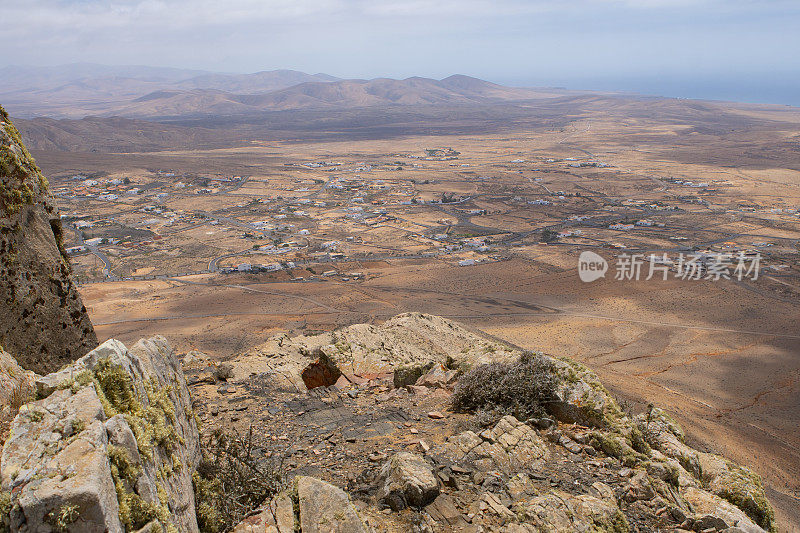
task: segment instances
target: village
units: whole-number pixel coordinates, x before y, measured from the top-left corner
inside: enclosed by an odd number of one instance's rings
[[[414,260],[444,262],[460,268],[517,257],[539,257],[546,248],[549,254],[571,254],[582,249],[604,250],[609,259],[629,253],[656,254],[674,266],[667,254],[696,254],[704,264],[715,254],[759,256],[763,272],[782,279],[800,274],[794,241],[773,230],[780,225],[800,226],[800,212],[796,206],[759,204],[725,194],[733,189],[729,181],[643,176],[588,157],[478,157],[447,147],[357,158],[342,156],[320,160],[287,160],[258,175],[207,174],[161,169],[129,174],[57,176],[53,187],[63,215],[66,251],[72,256],[79,283],[180,277],[201,274],[261,273],[277,281],[321,281],[358,282],[367,279],[358,262]],[[720,220],[733,225],[719,230]]]

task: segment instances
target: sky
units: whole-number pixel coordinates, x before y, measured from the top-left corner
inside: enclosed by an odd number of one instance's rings
[[[427,76],[441,78],[457,72],[511,85],[628,91],[669,96],[723,99],[800,105],[800,0],[102,0],[1,0],[0,65],[54,65],[81,62],[167,66],[229,72],[249,72],[285,68],[352,78]]]

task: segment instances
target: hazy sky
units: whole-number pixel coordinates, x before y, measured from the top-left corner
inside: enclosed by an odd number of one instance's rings
[[[286,68],[346,77],[403,77],[418,75],[440,78],[458,72],[505,83],[627,90],[669,95],[747,99],[800,104],[800,0],[253,0],[1,0],[0,64],[50,65],[77,62],[170,66],[241,72]]]

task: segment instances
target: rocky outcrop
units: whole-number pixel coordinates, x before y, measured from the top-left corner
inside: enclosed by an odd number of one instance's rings
[[[3,448],[0,475],[3,490],[11,493],[12,501],[9,525],[12,532],[84,531],[111,532],[134,531],[150,523],[157,523],[170,530],[197,532],[192,481],[192,474],[200,459],[199,437],[185,380],[179,362],[164,338],[155,337],[137,342],[129,351],[120,341],[110,340],[62,370],[36,379],[39,400],[26,404],[13,422],[10,436]]]
[[[485,471],[494,470],[509,474],[530,466],[549,457],[549,451],[543,440],[534,429],[511,416],[504,416],[494,427],[478,433],[468,431],[449,437],[444,444],[431,449],[430,454],[438,464],[448,465],[467,466]]]
[[[735,527],[747,533],[763,533],[765,530],[754,523],[743,511],[727,501],[706,491],[695,488],[688,488],[683,495],[696,514],[695,518],[689,519],[687,525],[697,531],[705,531],[709,529],[723,531],[727,528]]]
[[[62,228],[59,214],[49,193],[46,180],[21,142],[19,134],[4,110],[0,107],[0,313],[4,317],[0,324],[0,345],[14,355],[22,366],[40,373],[46,373],[76,359],[96,346],[97,339],[85,308],[70,276],[70,265],[62,244]]]
[[[511,394],[497,396],[466,409],[488,408],[470,421],[482,424],[501,419],[486,429],[455,431],[448,422],[464,413],[443,414],[449,401],[452,408],[466,377],[481,373],[480,363],[497,360],[508,364],[491,366],[489,386],[502,386],[501,372],[514,372],[524,352],[446,319],[408,312],[378,325],[353,325],[321,336],[275,337],[255,352],[233,359],[234,381],[278,384],[278,395],[319,397],[327,432],[338,425],[331,421],[345,405],[358,404],[360,409],[405,408],[403,428],[408,427],[402,449],[391,449],[395,453],[412,449],[425,455],[403,465],[399,458],[415,456],[400,453],[357,486],[361,516],[382,531],[403,531],[401,516],[416,512],[436,531],[435,523],[445,520],[453,530],[480,525],[492,531],[609,531],[682,529],[700,531],[734,527],[750,531],[774,530],[774,518],[759,478],[748,470],[689,446],[680,427],[662,410],[653,408],[635,418],[623,411],[592,370],[574,360],[537,354],[545,363],[536,368],[542,381],[554,383],[538,401],[538,409],[522,410],[513,400],[525,389],[508,385]],[[316,370],[324,361],[345,374],[334,387],[326,377],[322,388],[302,374],[307,367]],[[373,449],[351,436],[353,452],[376,464],[385,459],[387,448]],[[421,417],[450,428],[443,434],[431,426],[426,432]],[[309,454],[314,468],[325,452]],[[386,514],[385,506],[395,510],[409,506],[414,509]],[[440,491],[435,498],[428,468]],[[305,413],[307,406],[302,400],[294,413]],[[305,446],[315,450],[319,443],[311,439]],[[426,486],[431,488],[430,497],[421,498]],[[502,416],[508,412],[527,419]],[[319,388],[309,395],[306,388]]]
[[[619,508],[612,494],[602,499],[588,494],[574,496],[561,491],[553,492],[514,504],[514,510],[522,523],[513,528],[509,528],[508,531],[537,533],[544,530],[550,533],[588,533],[593,532],[626,533],[630,530],[624,515]]]
[[[365,533],[369,531],[365,525],[347,494],[338,487],[312,477],[299,476],[294,479],[291,489],[278,495],[266,505],[263,511],[248,518],[234,528],[233,533],[293,533],[298,530],[307,533]]]
[[[718,455],[706,453],[699,453],[699,458],[701,470],[701,482],[707,490],[729,502],[746,513],[748,517],[761,527],[769,530],[774,524],[774,512],[769,503],[760,477],[745,467],[737,465]]]
[[[761,478],[748,469],[733,463],[718,455],[696,451],[686,444],[684,434],[680,427],[669,415],[659,408],[653,408],[649,412],[635,416],[636,424],[649,443],[665,456],[677,462],[683,470],[691,474],[696,483],[681,482],[693,491],[696,496],[701,487],[712,494],[725,500],[747,515],[749,519],[762,528],[769,530],[774,527],[774,512],[767,499]]]
[[[507,345],[470,330],[464,326],[441,317],[419,313],[403,313],[388,320],[381,325],[357,324],[324,334],[292,337],[278,335],[249,353],[231,361],[236,375],[244,377],[257,369],[267,369],[277,383],[291,390],[307,388],[302,375],[307,367],[319,359],[321,352],[326,360],[346,374],[370,374],[381,373],[392,374],[398,369],[398,386],[410,385],[437,363],[455,367],[461,365],[513,358],[519,351]],[[314,385],[322,381],[315,380],[309,382]]]
[[[439,487],[438,482],[429,464],[420,456],[407,452],[400,452],[391,457],[383,466],[379,478],[380,492],[379,499],[395,511],[400,510],[408,506],[422,507],[430,503],[439,495]]]

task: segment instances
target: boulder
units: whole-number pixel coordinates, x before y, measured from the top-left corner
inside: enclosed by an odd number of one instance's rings
[[[429,362],[428,363],[415,365],[405,365],[395,368],[393,374],[393,384],[395,388],[401,388],[415,385],[420,378],[433,366],[433,363]]]
[[[308,365],[302,370],[301,375],[302,381],[308,390],[319,387],[326,387],[334,385],[342,375],[342,373],[330,357],[321,349],[315,350],[316,360]]]
[[[769,530],[774,527],[774,512],[768,500],[760,477],[745,467],[737,465],[718,455],[698,452],[698,456],[702,473],[701,480],[705,489],[733,504],[746,513],[750,519],[763,528]]]
[[[107,454],[108,439],[104,424],[106,416],[92,383],[74,393],[68,389],[58,391],[46,399],[30,403],[22,407],[12,426],[12,434],[3,448],[1,474],[3,491],[11,492],[13,500],[9,522],[10,531],[23,533],[46,532],[62,530],[74,532],[121,533],[125,529],[120,521],[118,500]]]
[[[570,423],[576,423],[591,427],[605,427],[611,424],[608,418],[609,410],[615,415],[621,414],[613,399],[599,380],[595,373],[580,363],[567,358],[551,358],[556,370],[558,381],[554,400],[548,403],[546,407],[549,412],[560,421]]]
[[[272,499],[261,512],[249,517],[244,520],[233,529],[233,533],[295,533],[295,517],[293,503],[291,494],[284,492]]]
[[[407,452],[401,452],[392,456],[383,466],[380,473],[378,482],[380,486],[379,499],[393,510],[397,511],[409,506],[422,507],[432,502],[439,495],[439,487],[437,479],[430,465],[421,456]]]
[[[437,363],[426,373],[417,380],[416,385],[431,388],[445,389],[450,388],[455,384],[458,373],[456,370],[449,370],[443,365]]]
[[[42,399],[25,406],[13,422],[11,434],[3,449],[0,477],[4,489],[12,492],[11,531],[52,531],[59,528],[70,531],[134,531],[153,521],[188,532],[197,532],[192,481],[192,474],[200,459],[199,437],[187,386],[178,361],[165,339],[156,337],[136,343],[129,351],[120,341],[110,340],[64,369],[37,379],[36,386]]]
[[[256,514],[247,518],[232,529],[233,533],[293,533],[298,530],[307,533],[368,533],[368,530],[346,493],[336,486],[312,477],[297,476],[288,490],[279,494],[264,506],[263,510]]]
[[[295,480],[296,501],[299,511],[298,522],[300,531],[307,533],[367,533],[367,529],[346,493],[339,488],[315,478],[304,476],[298,476]]]

